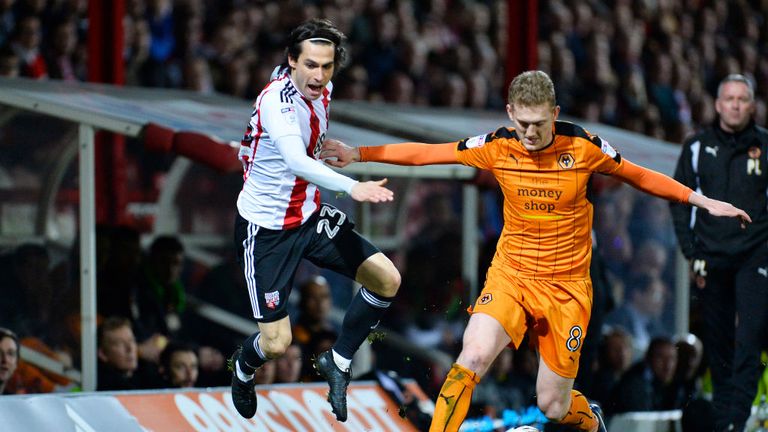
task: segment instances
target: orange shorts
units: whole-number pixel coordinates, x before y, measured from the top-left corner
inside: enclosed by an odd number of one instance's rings
[[[565,378],[575,378],[578,370],[580,354],[591,312],[592,300],[592,288],[590,280],[550,280],[524,279],[511,275],[514,270],[498,266],[492,266],[488,271],[485,287],[472,308],[470,313],[484,313],[496,319],[510,336],[515,347],[519,347],[526,333],[529,333],[531,342],[537,349],[542,359],[552,371]]]

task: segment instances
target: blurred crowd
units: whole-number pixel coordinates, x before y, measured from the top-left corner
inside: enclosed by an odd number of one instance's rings
[[[715,118],[714,99],[718,82],[730,73],[742,73],[756,82],[757,111],[755,117],[758,125],[766,125],[766,102],[768,98],[768,28],[768,5],[760,0],[713,1],[709,0],[598,0],[574,2],[548,0],[541,2],[540,15],[539,68],[551,73],[564,114],[612,125],[676,143],[700,126],[710,124]]]
[[[181,88],[207,93],[213,91],[249,99],[255,98],[283,57],[281,36],[306,18],[324,17],[333,21],[349,38],[351,61],[335,80],[338,98],[452,107],[503,108],[505,88],[504,60],[507,50],[507,5],[501,0],[300,0],[280,1],[258,0],[126,0],[123,57],[128,85]],[[718,81],[729,73],[743,73],[755,81],[757,90],[757,124],[766,124],[768,87],[768,40],[765,2],[758,0],[719,1],[709,0],[593,0],[578,2],[547,0],[539,3],[538,67],[552,75],[563,114],[613,125],[676,143],[714,118],[714,95]],[[87,79],[87,0],[5,0],[0,3],[0,74],[82,81]]]
[[[506,1],[494,0],[251,0],[126,0],[124,59],[127,85],[180,88],[254,99],[283,55],[281,37],[299,22],[317,16],[329,18],[348,35],[351,61],[334,81],[336,98],[437,106],[501,109],[505,102],[504,62],[507,24]],[[593,0],[574,2],[547,0],[539,2],[538,67],[552,74],[563,115],[613,125],[677,143],[694,130],[715,120],[714,99],[718,81],[729,73],[743,73],[756,82],[757,124],[765,126],[768,95],[768,2],[757,0]],[[97,236],[100,390],[229,385],[226,359],[243,336],[225,327],[214,325],[191,312],[196,298],[244,317],[250,316],[239,268],[231,256],[210,269],[193,264],[179,238],[161,235],[144,244],[140,232],[130,227],[100,227]],[[606,179],[598,179],[595,204],[594,255],[604,270],[598,284],[606,295],[593,313],[603,324],[593,334],[594,356],[585,355],[579,385],[612,412],[678,408],[706,392],[700,342],[693,336],[673,339],[674,235],[667,204]],[[393,258],[403,274],[403,290],[382,324],[425,348],[457,354],[466,317],[466,283],[461,276],[460,227],[461,185],[424,181],[408,197],[407,247]],[[77,249],[62,258],[39,244],[23,244],[0,254],[2,275],[0,325],[16,333],[0,333],[0,388],[5,393],[46,392],[73,388],[68,378],[13,361],[20,344],[46,352],[72,367],[79,367],[79,290]],[[1,0],[0,5],[0,75],[83,81],[87,78],[87,0]],[[304,272],[295,285],[294,344],[279,361],[270,362],[257,373],[258,383],[314,381],[310,359],[333,342],[339,329],[330,314],[338,288],[330,276]],[[535,389],[536,356],[525,343],[517,351],[505,350],[476,392],[473,412],[479,416],[529,406]],[[376,368],[395,370],[418,381],[430,397],[436,394],[446,371],[373,342]],[[481,192],[481,232],[484,252],[492,251],[501,228],[498,190]],[[481,282],[491,257],[483,252],[478,272]]]
[[[335,81],[338,98],[384,101],[393,103],[481,108],[503,106],[504,74],[499,73],[505,48],[506,2],[497,0],[459,1],[434,0],[430,1],[302,0],[277,1],[257,0],[208,1],[204,0],[126,0],[126,13],[123,21],[124,43],[123,55],[127,85],[189,89],[205,93],[218,92],[249,99],[254,99],[268,81],[273,69],[283,59],[282,40],[289,30],[308,18],[321,17],[329,19],[348,36],[351,62]],[[0,74],[82,81],[87,78],[86,68],[87,0],[6,0],[0,3]]]

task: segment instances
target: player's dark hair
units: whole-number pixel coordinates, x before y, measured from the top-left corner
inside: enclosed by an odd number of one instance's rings
[[[289,68],[288,58],[297,60],[302,51],[301,43],[306,40],[313,39],[311,43],[322,44],[327,44],[332,43],[334,46],[334,60],[335,72],[337,72],[346,65],[347,59],[347,50],[343,45],[346,40],[346,36],[329,21],[325,19],[313,19],[303,23],[297,27],[289,34],[285,51],[285,58],[281,67],[285,69]]]
[[[0,340],[5,338],[9,338],[13,340],[16,346],[16,356],[18,360],[20,353],[20,345],[18,337],[16,333],[6,328],[0,327]]]

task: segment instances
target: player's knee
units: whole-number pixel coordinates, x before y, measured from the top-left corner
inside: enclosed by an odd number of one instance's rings
[[[401,284],[401,277],[400,273],[395,269],[390,270],[392,271],[387,272],[383,286],[383,295],[390,297],[394,297],[397,293]]]
[[[367,287],[378,294],[385,297],[394,297],[397,293],[401,283],[401,275],[393,265],[392,269],[382,272],[377,279],[376,286],[371,286]]]
[[[457,361],[461,365],[474,372],[480,377],[484,376],[493,360],[483,349],[472,349],[474,347],[465,345]]]
[[[266,338],[262,337],[260,343],[260,347],[267,359],[273,359],[282,356],[285,352],[290,344],[292,339],[290,335],[286,336],[280,336],[272,338]]]
[[[557,394],[539,393],[541,394],[537,394],[537,404],[539,408],[549,420],[556,422],[564,418],[568,414],[568,410],[570,406],[569,400],[565,400]]]

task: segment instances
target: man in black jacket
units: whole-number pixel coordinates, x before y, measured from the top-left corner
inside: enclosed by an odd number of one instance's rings
[[[742,430],[755,397],[760,369],[760,351],[768,323],[768,211],[767,207],[768,171],[766,156],[768,152],[768,131],[756,125],[752,118],[755,108],[753,84],[744,75],[732,74],[722,80],[718,89],[716,108],[719,117],[716,123],[685,142],[675,173],[676,180],[713,199],[726,199],[749,214],[753,222],[745,228],[732,219],[716,218],[687,206],[671,204],[677,238],[683,253],[691,262],[694,281],[693,295],[698,301],[702,317],[700,330],[713,380],[713,402],[716,418],[715,431]]]

